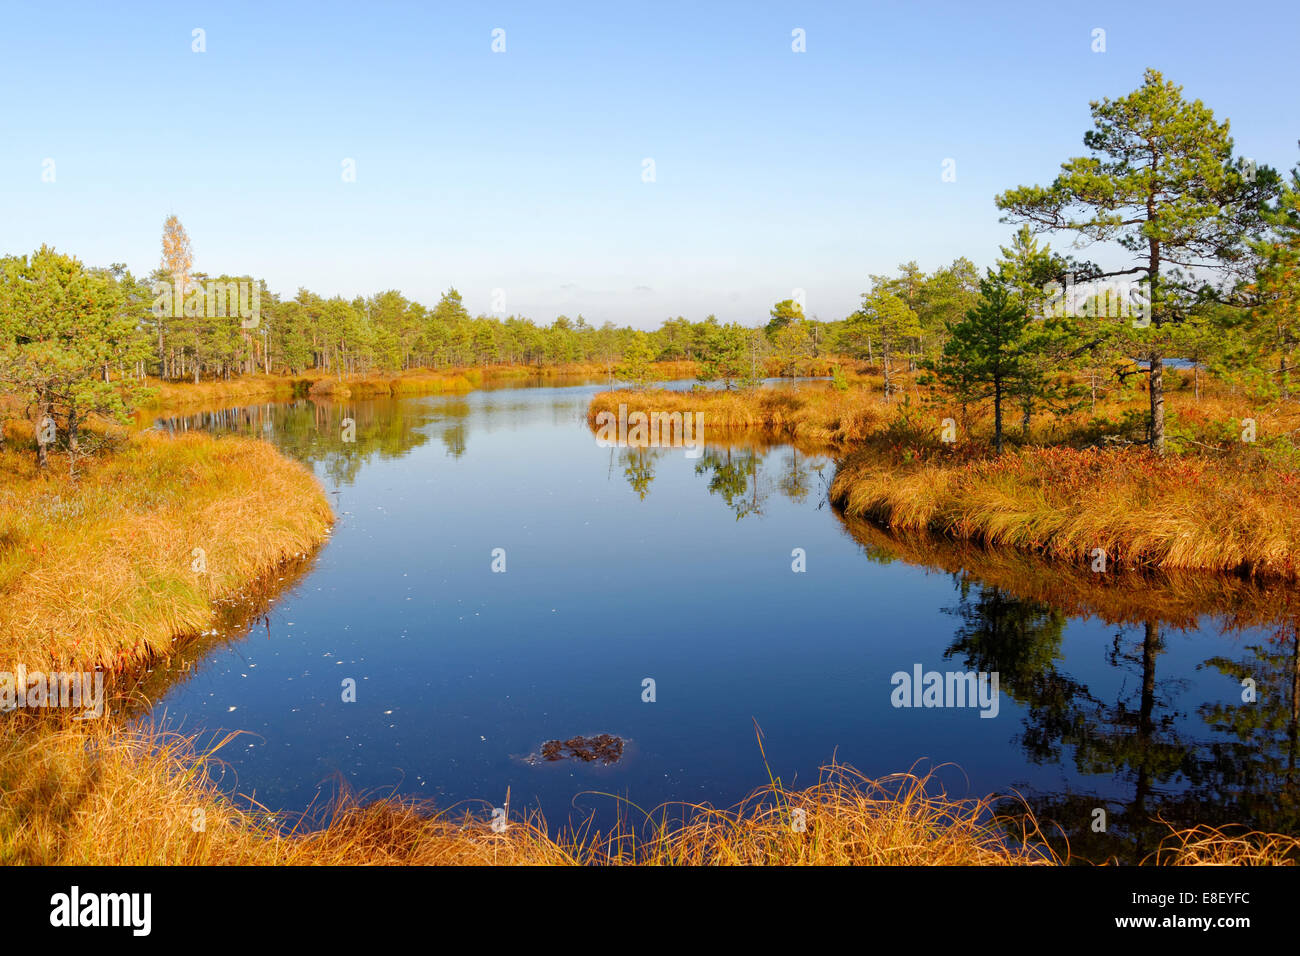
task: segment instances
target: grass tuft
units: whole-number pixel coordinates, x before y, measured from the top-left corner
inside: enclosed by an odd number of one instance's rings
[[[334,518],[324,492],[310,471],[263,442],[193,433],[175,438],[147,432],[119,437],[120,447],[113,453],[82,463],[80,479],[72,480],[56,461],[43,474],[36,468],[30,448],[12,439],[0,451],[0,633],[7,635],[0,669],[11,670],[20,662],[29,670],[98,666],[117,671],[172,652],[176,639],[208,629],[217,617],[216,602],[235,599],[277,568],[314,550],[327,536]]]

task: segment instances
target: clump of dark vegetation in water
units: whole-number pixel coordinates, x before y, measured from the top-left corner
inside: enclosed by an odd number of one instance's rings
[[[575,759],[586,763],[597,762],[607,765],[617,762],[623,756],[624,742],[622,738],[608,734],[602,734],[590,737],[576,736],[563,741],[557,739],[546,741],[541,748],[541,759],[551,762],[567,759]]]

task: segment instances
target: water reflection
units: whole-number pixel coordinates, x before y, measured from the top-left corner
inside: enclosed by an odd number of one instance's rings
[[[803,502],[811,492],[815,476],[820,478],[828,463],[827,459],[805,456],[796,448],[791,447],[785,451],[781,470],[777,473],[777,487],[782,494],[792,501]]]
[[[1206,803],[1214,802],[1223,818],[1256,820],[1263,829],[1295,833],[1300,827],[1300,775],[1297,771],[1297,758],[1300,753],[1300,622],[1293,606],[1261,643],[1250,643],[1239,657],[1215,656],[1203,666],[1213,668],[1241,686],[1253,681],[1256,699],[1202,704],[1198,713],[1216,733],[1216,738],[1198,754],[1197,789]]]
[[[709,443],[694,464],[694,474],[706,479],[706,489],[733,512],[737,520],[750,516],[762,516],[765,502],[774,491],[796,504],[807,500],[830,462],[829,458],[789,447],[773,448],[751,443],[738,442],[734,444]],[[656,463],[667,454],[681,454],[680,450],[639,445],[617,447],[618,463],[629,486],[642,501],[647,498],[655,477]],[[615,460],[611,449],[611,466]]]
[[[948,611],[958,622],[945,657],[961,661],[968,669],[1000,672],[1001,689],[1025,708],[1018,742],[1028,760],[1038,764],[1070,760],[1083,780],[1102,779],[1106,790],[1075,786],[1061,792],[1027,792],[1028,804],[1058,846],[1081,858],[1138,861],[1156,849],[1173,826],[1237,824],[1275,832],[1300,833],[1300,774],[1296,773],[1300,739],[1300,606],[1294,586],[1216,575],[1184,574],[1104,575],[917,535],[892,536],[864,521],[841,519],[873,560],[918,563],[951,574],[958,602]],[[1160,663],[1169,643],[1198,627],[1231,638],[1246,634],[1261,638],[1203,660],[1195,669],[1223,675],[1221,698],[1196,701],[1186,677],[1166,675]],[[1099,617],[1115,629],[1103,657],[1109,670],[1100,677],[1080,677],[1067,666],[1061,643],[1069,617]]]
[[[623,467],[623,474],[632,490],[637,493],[639,499],[644,500],[649,493],[650,486],[654,479],[654,460],[659,454],[658,450],[642,447],[619,449],[620,463]]]
[[[584,417],[587,393],[543,390],[428,399],[291,402],[170,418],[159,427],[261,436],[309,464],[355,508],[312,590],[325,596],[296,604],[296,642],[277,641],[259,660],[300,694],[288,716],[266,705],[243,726],[275,740],[277,753],[240,758],[273,802],[307,803],[314,780],[327,769],[344,768],[358,784],[386,785],[395,766],[438,783],[439,795],[459,799],[522,785],[510,756],[537,746],[540,732],[561,738],[608,726],[646,743],[641,758],[618,763],[620,778],[645,804],[686,795],[726,803],[757,783],[749,762],[754,714],[773,735],[786,734],[791,767],[807,775],[841,741],[840,757],[874,775],[895,772],[926,753],[954,754],[985,792],[1018,788],[1059,848],[1089,859],[1142,859],[1177,825],[1241,823],[1269,830],[1300,833],[1298,716],[1300,712],[1300,599],[1295,588],[1210,574],[1106,574],[920,535],[895,535],[823,508],[831,458],[824,451],[750,441],[708,444],[696,459],[678,447],[594,447]],[[956,730],[946,715],[913,710],[902,724],[888,711],[888,679],[901,655],[908,661],[941,657],[969,670],[999,672],[1007,718]],[[201,642],[149,676],[140,699],[170,697],[179,712],[221,720],[228,699],[248,711],[239,667],[211,668],[204,688],[185,688],[226,638]],[[316,681],[327,655],[357,668],[372,656],[380,705],[365,720],[336,714],[334,687]],[[658,672],[674,674],[672,706],[642,706],[639,679]],[[487,569],[487,546],[512,538],[509,601]],[[576,786],[559,779],[525,782],[540,801],[567,808]],[[635,576],[645,595],[674,594],[671,622],[619,583]],[[787,556],[795,544],[814,554],[816,574],[791,575]],[[615,487],[634,508],[599,500]],[[343,420],[355,422],[355,441],[344,441]],[[791,651],[792,632],[809,636]],[[948,734],[967,735],[946,751]]]
[[[446,401],[434,406],[425,403],[381,398],[344,401],[311,398],[282,403],[269,403],[158,418],[154,427],[174,434],[195,430],[265,439],[276,444],[281,450],[310,465],[319,465],[318,474],[337,487],[353,484],[362,467],[373,458],[396,459],[431,441],[430,429],[434,429],[452,457],[461,457],[467,449],[467,432],[464,422],[471,407],[464,401]]]

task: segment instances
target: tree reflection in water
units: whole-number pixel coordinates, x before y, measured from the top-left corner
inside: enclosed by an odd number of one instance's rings
[[[1300,628],[1300,592],[1291,584],[1208,574],[1093,574],[1088,570],[919,535],[894,536],[864,521],[841,519],[873,562],[900,560],[948,571],[957,591],[956,630],[945,656],[961,660],[968,669],[1000,672],[1001,689],[1025,709],[1018,742],[1031,762],[1052,764],[1068,758],[1080,774],[1123,785],[1121,800],[1088,790],[1025,794],[1027,805],[1056,849],[1078,859],[1139,861],[1156,850],[1174,827],[1239,825],[1278,833],[1300,833]],[[1222,673],[1241,697],[1187,705],[1188,681],[1162,675],[1159,661],[1169,639],[1198,627],[1226,636],[1264,634],[1264,640],[1240,645],[1240,654],[1212,656],[1197,667]],[[1117,691],[1102,693],[1064,671],[1063,635],[1070,618],[1097,617],[1116,628],[1104,660],[1120,677]]]

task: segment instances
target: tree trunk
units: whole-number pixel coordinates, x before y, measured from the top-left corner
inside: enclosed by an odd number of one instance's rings
[[[1154,344],[1150,353],[1149,396],[1150,402],[1150,448],[1158,455],[1163,456],[1165,449],[1165,421],[1163,367],[1163,357]],[[1148,293],[1157,329],[1161,323],[1163,307],[1163,297],[1159,282],[1160,261],[1160,240],[1151,235],[1148,239]],[[1154,194],[1147,194],[1147,219],[1152,222],[1156,219]],[[1153,150],[1152,169],[1158,160]]]
[[[1002,402],[1002,387],[1001,382],[995,380],[994,384],[995,432],[994,440],[996,454],[1000,456],[1003,452]]]
[[[1152,351],[1150,361],[1149,391],[1150,401],[1150,447],[1157,455],[1165,454],[1165,410],[1163,376],[1163,358],[1158,352]]]
[[[71,405],[68,411],[68,446],[70,457],[74,463],[79,451],[79,435],[80,417],[76,405]]]
[[[47,397],[42,393],[38,399],[37,409],[38,413],[36,432],[37,456],[38,468],[44,470],[48,465],[48,443],[45,439],[44,424],[50,418],[51,406]]]

